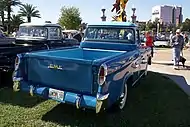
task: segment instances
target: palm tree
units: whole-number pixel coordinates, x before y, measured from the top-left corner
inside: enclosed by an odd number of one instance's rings
[[[39,11],[40,10],[36,10],[37,7],[32,5],[33,4],[24,4],[20,7],[20,11],[18,12],[21,16],[26,17],[27,17],[27,22],[31,22],[31,18],[34,17],[41,18]]]
[[[11,25],[12,29],[17,28],[18,28],[20,24],[24,23],[24,19],[19,15],[12,15],[11,20]]]
[[[14,6],[21,5],[21,4],[20,0],[4,0],[6,2],[7,10],[8,15],[7,13],[8,25],[8,34],[10,33],[10,29],[11,23],[10,25],[11,17],[11,11],[12,11],[11,7]]]
[[[0,14],[3,27],[4,25],[5,21],[5,17],[4,14],[5,16],[4,12],[6,9],[6,4],[5,0],[1,0],[0,3]]]

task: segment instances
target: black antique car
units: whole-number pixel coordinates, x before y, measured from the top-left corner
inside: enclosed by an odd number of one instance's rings
[[[35,51],[40,50],[46,50],[54,48],[66,47],[75,46],[79,45],[79,44],[78,40],[74,39],[64,38],[62,33],[62,29],[60,25],[48,23],[40,24],[25,23],[20,25],[19,30],[17,33],[16,38],[11,41],[7,41],[3,42],[0,43],[0,86],[4,83],[3,79],[7,81],[9,77],[11,78],[12,71],[14,70],[14,64],[16,55],[20,53]]]

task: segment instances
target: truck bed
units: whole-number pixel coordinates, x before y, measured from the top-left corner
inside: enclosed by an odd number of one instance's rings
[[[41,52],[32,53],[30,56],[31,57],[36,57],[36,56],[45,58],[47,57],[52,58],[52,57],[56,59],[56,58],[59,59],[71,60],[78,61],[76,60],[81,61],[91,62],[95,60],[99,60],[107,57],[116,56],[125,52],[127,51],[123,51],[107,50],[96,49],[80,48],[73,48],[75,49],[58,50],[54,50],[46,52],[47,51]]]
[[[113,57],[122,53],[126,51],[118,51],[98,50],[92,49],[72,48],[74,49],[59,50],[45,51],[41,52],[29,53],[27,57],[27,66],[30,66],[29,67],[26,72],[28,81],[34,84],[39,84],[53,88],[71,91],[75,91],[83,93],[83,92],[91,94],[93,90],[93,74],[92,70],[93,62],[95,59],[97,61],[105,58],[112,57]],[[59,67],[59,69],[55,68],[49,68],[50,65]]]

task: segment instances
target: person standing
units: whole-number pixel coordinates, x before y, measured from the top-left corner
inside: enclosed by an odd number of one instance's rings
[[[172,31],[170,31],[169,41],[170,43],[170,47],[172,44],[172,39],[174,35]]]
[[[187,43],[188,45],[189,40],[188,36],[185,32],[184,37],[185,46]]]
[[[12,34],[13,37],[16,37],[18,34],[18,30],[15,28]]]
[[[179,29],[176,30],[176,36],[175,34],[172,39],[172,43],[171,47],[172,45],[173,54],[174,68],[175,69],[177,69],[179,66],[180,54],[183,48],[184,44],[184,39],[182,35],[181,34],[181,30]]]
[[[150,47],[151,49],[151,55],[153,58],[153,40],[154,40],[151,34],[151,32],[147,32],[146,37],[146,43],[145,41],[146,46]]]

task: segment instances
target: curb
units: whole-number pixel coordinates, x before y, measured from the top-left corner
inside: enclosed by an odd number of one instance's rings
[[[152,61],[153,65],[155,62],[155,64],[160,63],[158,64],[163,63],[171,64],[169,63],[173,64],[173,61]],[[190,61],[186,61],[185,63],[190,63]]]

